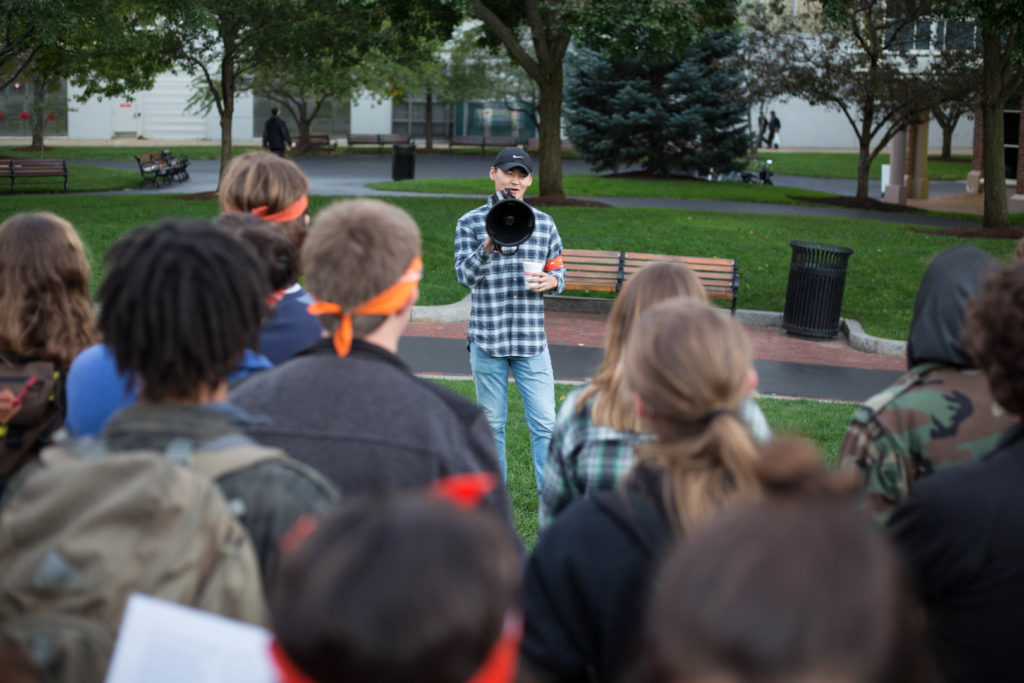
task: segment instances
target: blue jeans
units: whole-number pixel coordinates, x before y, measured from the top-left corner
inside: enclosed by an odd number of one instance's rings
[[[510,368],[523,399],[525,415],[530,434],[531,451],[538,491],[540,491],[545,462],[555,418],[554,382],[550,356],[547,348],[536,356],[502,358],[492,357],[470,341],[470,361],[477,394],[477,402],[484,412],[495,436],[498,458],[503,474],[507,479],[507,468],[505,452],[505,432],[508,397],[508,376]]]

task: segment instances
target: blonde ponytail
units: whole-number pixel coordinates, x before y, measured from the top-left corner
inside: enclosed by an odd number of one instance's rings
[[[664,499],[680,528],[688,530],[708,519],[713,513],[734,500],[755,498],[762,492],[757,472],[759,453],[748,427],[739,418],[739,407],[749,393],[750,350],[743,327],[700,301],[673,299],[658,304],[647,311],[636,324],[628,342],[625,357],[626,380],[630,389],[640,396],[646,408],[646,423],[657,437],[657,442],[636,448],[638,462],[650,462],[664,472]]]

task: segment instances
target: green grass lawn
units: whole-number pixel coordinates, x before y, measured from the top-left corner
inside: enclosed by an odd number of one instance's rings
[[[739,307],[780,312],[783,308],[791,251],[788,240],[824,241],[853,248],[844,297],[843,315],[859,320],[869,334],[896,339],[906,338],[913,302],[924,268],[938,252],[966,240],[1005,262],[1015,246],[1011,240],[983,239],[967,240],[917,231],[906,225],[848,219],[679,211],[668,209],[605,209],[555,206],[549,210],[557,222],[564,244],[570,247],[737,258],[740,276]],[[6,198],[0,208],[0,219],[19,211],[50,210],[65,216],[78,228],[90,250],[94,271],[92,283],[95,288],[102,276],[101,257],[117,236],[135,227],[167,217],[215,217],[219,208],[214,200],[184,200],[168,195],[110,195],[89,197],[56,195],[18,195]],[[467,294],[453,276],[453,227],[459,215],[479,204],[479,199],[403,197],[389,200],[411,212],[421,226],[426,273],[421,286],[420,304],[441,304],[455,302]],[[310,209],[313,215],[334,199],[313,196]]]
[[[781,174],[827,178],[857,178],[857,152],[790,152],[775,150],[758,150],[758,160],[772,159],[774,172]],[[941,161],[930,158],[927,167],[929,180],[964,180],[971,167],[971,158],[955,157],[950,161]],[[870,178],[876,181],[881,178],[881,165],[890,163],[890,155],[886,152],[882,152],[874,159],[870,168]]]
[[[800,198],[834,196],[827,193],[801,189],[749,184],[738,182],[709,182],[701,180],[624,178],[578,174],[567,174],[562,178],[566,195],[580,197],[635,197],[677,199],[694,199],[755,202],[778,204],[809,204]],[[494,191],[493,182],[486,178],[438,178],[381,182],[369,184],[371,189],[440,194],[462,194],[484,196]],[[539,183],[533,183],[527,195],[537,196]]]
[[[0,156],[8,156],[20,158],[63,158],[69,160],[110,161],[135,161],[135,156],[150,152],[158,152],[167,147],[179,156],[186,155],[192,160],[218,160],[220,156],[220,145],[155,145],[150,146],[120,145],[113,141],[105,145],[84,146],[52,144],[47,140],[46,145],[53,148],[42,153],[33,151],[23,151],[22,147],[0,146]],[[260,150],[259,146],[249,145],[247,146],[232,146],[232,153],[236,156],[246,152]]]
[[[778,435],[797,435],[810,439],[819,449],[825,462],[831,467],[835,466],[840,440],[857,405],[846,403],[833,403],[794,399],[760,398],[758,401],[774,433]],[[518,532],[528,548],[532,548],[537,538],[537,496],[529,445],[529,437],[520,397],[514,383],[510,383],[509,413],[506,431],[506,454],[508,462],[508,489],[513,506],[514,518]],[[471,380],[434,380],[471,400],[475,401],[475,390]],[[574,387],[566,384],[557,384],[555,388],[558,406]]]

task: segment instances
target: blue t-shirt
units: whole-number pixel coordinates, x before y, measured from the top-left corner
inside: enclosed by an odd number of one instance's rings
[[[119,372],[113,353],[108,345],[97,344],[83,350],[73,361],[68,371],[66,381],[66,396],[67,408],[64,425],[75,436],[98,436],[109,418],[121,408],[134,403],[138,399],[137,381]],[[229,383],[258,371],[272,367],[271,363],[266,357],[246,348],[244,355],[237,368],[228,378]]]

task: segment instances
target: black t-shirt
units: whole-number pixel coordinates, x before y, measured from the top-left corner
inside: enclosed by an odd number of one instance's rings
[[[659,560],[671,541],[671,531],[661,499],[658,473],[642,469],[624,490],[596,493],[572,503],[542,536],[527,563],[521,594],[526,623],[521,655],[529,666],[557,681],[617,681],[631,664],[641,640],[648,591]]]
[[[935,656],[948,681],[1024,681],[1024,429],[1019,425],[1009,430],[994,453],[974,462],[944,470],[916,484],[905,503],[896,509],[889,521],[889,529],[906,556],[928,612]]]

